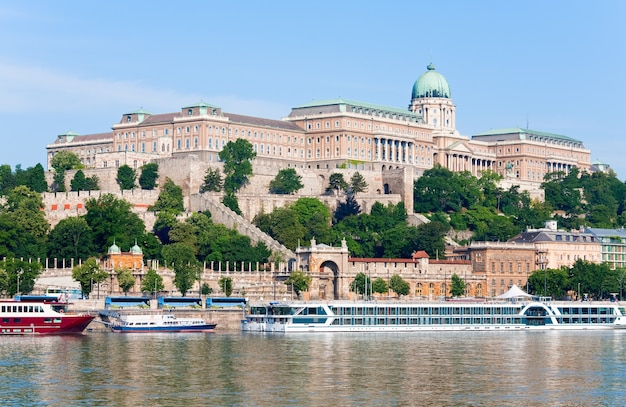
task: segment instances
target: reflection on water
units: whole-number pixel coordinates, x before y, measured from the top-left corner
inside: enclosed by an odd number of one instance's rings
[[[68,337],[0,337],[0,390],[3,405],[140,406],[381,406],[468,406],[621,405],[626,396],[623,385],[626,371],[625,332],[516,332],[341,334],[307,334],[281,335],[226,333],[204,334],[91,334]]]

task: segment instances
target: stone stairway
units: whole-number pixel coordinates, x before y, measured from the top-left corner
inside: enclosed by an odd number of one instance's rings
[[[237,230],[240,233],[249,237],[254,244],[260,241],[265,243],[270,250],[281,254],[284,262],[289,262],[296,257],[295,253],[262,231],[253,224],[224,205],[220,202],[221,195],[217,194],[212,194],[204,193],[202,194],[193,194],[190,198],[190,211],[194,212],[201,211],[210,211],[213,222],[221,224],[229,228]]]

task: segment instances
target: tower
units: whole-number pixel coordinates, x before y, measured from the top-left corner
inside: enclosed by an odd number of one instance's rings
[[[445,77],[435,70],[435,66],[431,63],[427,67],[427,71],[420,76],[414,84],[412,91],[411,103],[409,106],[409,110],[422,116],[425,123],[439,129],[455,130],[455,107],[452,101],[451,96],[450,87]]]

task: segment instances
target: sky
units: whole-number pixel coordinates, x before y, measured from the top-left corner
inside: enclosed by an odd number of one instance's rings
[[[591,160],[610,164],[621,180],[626,179],[626,132],[623,123],[626,113],[626,1],[619,0],[433,1],[234,1],[218,2],[196,1],[171,2],[159,1],[27,1],[17,2],[0,1],[0,121],[4,132],[0,137],[0,163],[28,168],[40,163],[46,168],[46,146],[68,130],[81,134],[105,133],[127,113],[142,109],[154,114],[174,112],[200,101],[220,106],[224,112],[276,119],[288,116],[291,108],[315,100],[339,98],[408,109],[413,85],[431,61],[449,83],[456,108],[456,128],[467,137],[495,128],[521,127],[580,139],[591,152]]]

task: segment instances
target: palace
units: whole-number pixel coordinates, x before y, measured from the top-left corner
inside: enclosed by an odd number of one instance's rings
[[[221,108],[204,102],[192,104],[172,113],[152,114],[142,109],[122,115],[121,120],[112,126],[112,131],[98,134],[80,135],[70,132],[58,135],[56,140],[47,146],[48,168],[55,153],[62,151],[74,151],[87,168],[116,168],[125,164],[138,168],[150,161],[192,155],[208,163],[219,165],[218,154],[227,142],[241,138],[248,140],[252,144],[257,155],[257,165],[267,165],[318,170],[344,168],[382,173],[388,170],[402,169],[406,177],[412,177],[404,185],[412,185],[412,180],[437,163],[453,171],[468,171],[478,177],[482,171],[491,170],[503,175],[509,183],[521,185],[523,189],[536,189],[547,172],[568,171],[573,167],[590,170],[590,154],[581,141],[560,135],[519,128],[492,130],[469,137],[461,135],[456,128],[456,110],[448,82],[435,68],[433,64],[429,64],[426,71],[414,82],[408,109],[385,106],[340,98],[310,102],[293,108],[287,117],[279,120],[223,112]],[[379,187],[382,193],[391,193],[384,184]]]

